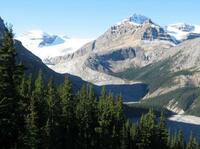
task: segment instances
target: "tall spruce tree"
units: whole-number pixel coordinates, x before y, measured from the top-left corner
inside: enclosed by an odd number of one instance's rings
[[[38,143],[38,135],[39,137],[38,129],[36,125],[37,114],[35,110],[35,103],[34,98],[29,99],[31,100],[29,105],[28,108],[29,110],[27,115],[26,116],[26,120],[25,118],[26,123],[24,137],[23,136],[24,146],[22,148],[28,149],[27,148],[31,149],[35,149],[39,148]]]
[[[168,149],[169,148],[168,144],[168,140],[169,136],[166,124],[166,120],[164,114],[164,112],[161,112],[160,119],[157,130],[156,137],[157,139],[155,141],[155,145],[160,148],[164,149]]]
[[[90,88],[89,90],[88,86],[83,86],[77,96],[79,102],[77,103],[76,110],[76,115],[78,127],[79,132],[78,133],[78,143],[77,141],[78,148],[89,149],[91,149],[95,147],[95,135],[96,119],[96,103],[95,99],[91,98],[94,96],[90,96],[94,94],[92,89]]]
[[[115,148],[115,144],[113,144],[114,141],[116,136],[115,119],[115,112],[114,99],[112,94],[110,93],[107,97],[105,94],[105,88],[102,88],[102,94],[100,97],[98,104],[98,119],[99,127],[98,131],[99,135],[99,148],[109,148],[107,149]]]
[[[11,27],[7,27],[5,30],[3,38],[0,45],[0,129],[0,146],[3,148],[8,148],[17,147],[17,143],[19,138],[20,131],[22,131],[24,126],[19,124],[23,124],[23,120],[20,112],[19,103],[20,97],[17,91],[19,79],[21,78],[21,74],[22,70],[20,66],[16,64],[16,52],[14,47],[14,43],[12,29]]]
[[[53,148],[59,149],[63,148],[61,140],[61,135],[62,137],[61,130],[61,118],[62,110],[60,96],[59,98],[58,93],[54,86],[53,81],[54,80],[50,79],[48,84],[47,91],[47,96],[46,98],[47,102],[47,106],[48,110],[46,127],[47,141],[47,145],[46,147],[50,149],[55,149]]]
[[[28,98],[32,96],[32,89],[33,85],[32,82],[33,84],[32,80],[33,81],[31,73],[27,78],[27,75],[24,73],[21,80],[19,87],[19,92],[22,97],[27,97]]]
[[[182,130],[179,130],[177,136],[175,146],[176,149],[181,149],[185,148],[185,144],[183,132]]]
[[[74,98],[72,94],[72,85],[68,78],[66,77],[64,81],[64,82],[59,89],[59,92],[61,100],[62,113],[61,116],[62,121],[61,124],[62,134],[62,138],[63,148],[68,148],[73,149],[74,147],[75,137],[76,139],[77,133],[76,125],[75,112],[75,108],[76,104]]]
[[[130,149],[135,148],[137,148],[137,144],[138,146],[137,141],[139,137],[139,133],[138,126],[136,124],[132,123],[130,126],[130,137],[128,138],[130,142],[130,146],[129,147]]]
[[[114,119],[114,128],[112,129],[115,129],[115,135],[113,135],[113,142],[118,148],[120,145],[120,141],[118,140],[121,140],[122,136],[122,130],[125,123],[125,118],[123,112],[123,105],[122,98],[123,97],[119,96],[114,99],[115,100],[114,103],[114,110],[115,114]]]
[[[28,96],[28,88],[27,79],[25,74],[24,72],[20,85],[20,90],[19,91],[21,96],[26,97]]]
[[[200,147],[197,141],[193,136],[192,133],[191,133],[188,144],[187,145],[186,149],[199,149]]]
[[[128,120],[127,122],[123,124],[123,126],[121,130],[122,132],[121,137],[118,141],[120,140],[120,148],[123,149],[129,149],[131,144],[130,137],[131,139],[130,134],[130,123]]]
[[[45,100],[46,96],[46,92],[43,79],[42,71],[39,71],[39,72],[34,84],[34,89],[32,95],[33,100],[34,98],[35,104],[35,110],[37,115],[36,124],[37,129],[38,127],[38,132],[40,135],[38,136],[39,148],[44,148],[46,135],[45,130],[45,128],[47,120],[47,101]]]

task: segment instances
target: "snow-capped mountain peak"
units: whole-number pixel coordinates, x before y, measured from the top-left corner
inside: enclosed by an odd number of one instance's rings
[[[118,25],[126,23],[129,23],[135,25],[141,25],[145,23],[146,21],[150,21],[151,19],[143,15],[137,14],[133,14],[133,15],[125,19],[118,23],[116,24]]]
[[[140,25],[147,21],[148,20],[149,20],[151,19],[147,17],[142,15],[134,14],[132,16],[128,18],[129,21],[136,24],[140,24]]]
[[[153,41],[157,40],[168,41],[172,43],[172,45],[177,43],[176,39],[172,38],[169,34],[168,35],[164,28],[159,25],[155,23],[149,18],[145,16],[136,14],[131,15],[133,16],[127,18],[127,19],[122,20],[121,22],[114,25],[110,27],[108,31],[105,34],[106,38],[113,38],[113,39],[126,37],[126,38],[128,37],[135,41],[138,40],[142,40]]]
[[[43,60],[50,57],[62,56],[74,52],[80,48],[82,46],[88,42],[92,40],[92,39],[71,38],[70,38],[67,36],[66,35],[64,36],[49,34],[41,30],[32,30],[25,33],[20,36],[16,36],[16,39],[22,42],[23,46],[27,48],[30,51],[41,58]]]
[[[181,23],[177,23],[175,24],[171,24],[167,27],[169,27],[185,32],[190,32],[194,31],[195,27],[195,26],[191,24]]]
[[[18,39],[24,41],[29,44],[30,42],[32,46],[33,45],[38,46],[40,47],[47,46],[55,45],[59,44],[64,43],[64,39],[63,39],[60,37],[56,35],[49,34],[41,30],[33,30],[29,31],[20,36],[16,37]]]
[[[200,36],[200,25],[195,25],[184,23],[174,23],[176,24],[171,24],[167,26],[166,25],[166,30],[168,33],[169,34],[174,37],[178,40],[185,40],[193,37],[190,36],[192,36],[197,37],[195,36]]]

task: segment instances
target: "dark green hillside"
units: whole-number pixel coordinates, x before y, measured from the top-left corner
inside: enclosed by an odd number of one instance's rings
[[[112,75],[130,80],[138,80],[143,82],[147,84],[149,88],[149,93],[151,93],[158,89],[162,87],[169,87],[174,85],[174,78],[181,75],[191,75],[196,72],[193,70],[183,70],[173,73],[169,70],[171,66],[175,60],[175,56],[174,56],[159,62],[146,66],[142,68],[131,68],[123,72],[118,73]],[[142,101],[142,104],[151,107],[159,107],[161,108],[166,106],[169,102],[169,101],[173,99],[174,103],[178,102],[177,106],[185,111],[186,111],[186,113],[199,116],[200,110],[200,101],[199,103],[200,96],[200,92],[199,88],[194,87],[190,86],[186,86],[185,88],[181,88],[174,91],[171,91],[165,94],[152,98]]]
[[[168,87],[172,86],[174,82],[173,82],[175,77],[181,75],[190,75],[194,73],[196,71],[192,70],[183,70],[173,73],[170,70],[171,65],[173,64],[174,58],[173,57],[151,64],[141,68],[132,68],[125,70],[125,71],[114,74],[113,75],[118,77],[130,80],[136,80],[141,81],[144,83],[148,84],[150,93],[161,87]]]

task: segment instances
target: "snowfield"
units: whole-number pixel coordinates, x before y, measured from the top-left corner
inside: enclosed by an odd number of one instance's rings
[[[65,36],[51,35],[44,32],[40,30],[34,30],[27,32],[20,36],[17,36],[16,39],[22,42],[23,46],[33,53],[34,54],[43,60],[47,58],[61,56],[68,55],[66,54],[72,53],[76,51],[80,48],[85,44],[93,40],[93,39],[72,38],[69,38]]]
[[[174,23],[176,24],[171,24],[167,26],[166,25],[166,30],[168,33],[170,35],[176,39],[178,40],[182,40],[186,38],[188,35],[193,33],[194,34],[200,34],[200,25],[195,25],[183,23]]]

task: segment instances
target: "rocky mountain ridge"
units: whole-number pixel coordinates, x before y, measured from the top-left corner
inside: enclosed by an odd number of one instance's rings
[[[86,80],[94,83],[101,82],[103,76],[105,72],[109,73],[122,71],[130,67],[141,67],[146,65],[155,60],[150,58],[155,56],[152,52],[157,49],[167,49],[176,45],[177,41],[167,34],[163,28],[156,24],[150,19],[146,17],[138,16],[136,14],[128,19],[122,21],[122,22],[110,27],[106,32],[95,40],[85,45],[78,50],[74,53],[64,56],[55,57],[55,58],[46,59],[46,62],[51,63],[51,68],[56,71],[61,73],[65,73],[65,72],[77,75]],[[99,78],[88,77],[83,74],[91,72],[91,71],[98,74]],[[99,72],[103,72],[100,75]],[[108,78],[106,75],[104,78]],[[112,83],[115,81],[111,81]]]

